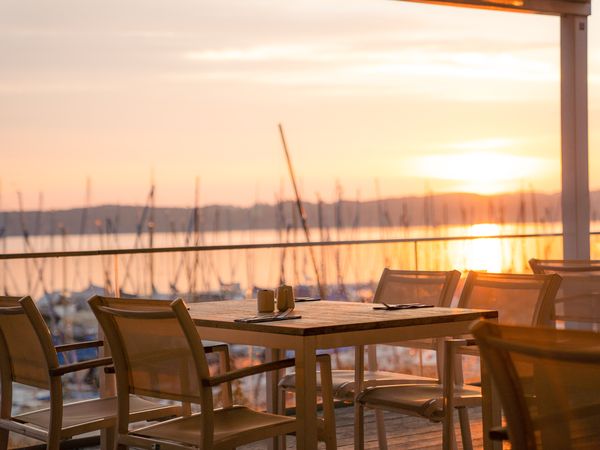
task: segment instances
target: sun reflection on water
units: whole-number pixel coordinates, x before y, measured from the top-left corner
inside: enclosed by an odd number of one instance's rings
[[[500,234],[501,229],[498,224],[488,223],[470,225],[468,232],[469,236],[478,237],[483,237],[480,239],[475,239],[467,243],[466,249],[466,268],[472,270],[484,270],[490,272],[501,272],[502,268],[502,247],[501,240],[497,238],[484,238],[487,236],[495,236]]]

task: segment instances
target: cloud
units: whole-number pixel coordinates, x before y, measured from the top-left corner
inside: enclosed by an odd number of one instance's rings
[[[326,43],[286,41],[275,44],[218,47],[199,50],[186,50],[179,55],[184,64],[180,70],[171,70],[163,74],[165,81],[179,83],[237,83],[244,86],[255,84],[273,87],[282,86],[312,89],[320,95],[337,95],[350,93],[379,95],[392,93],[410,96],[423,96],[439,100],[465,102],[502,102],[534,100],[544,100],[559,80],[559,68],[556,61],[548,57],[548,47],[534,45],[530,48],[521,48],[515,53],[507,51],[502,45],[496,50],[485,48],[485,44],[472,44],[470,50],[454,51],[450,42],[443,45],[436,38],[395,34],[385,41],[381,32],[357,38],[331,40]]]
[[[313,55],[318,49],[307,46],[297,45],[292,44],[284,46],[263,46],[244,48],[230,48],[200,51],[195,52],[193,51],[184,53],[183,58],[189,60],[193,61],[216,62],[243,62],[284,61],[288,60],[301,61],[314,60]]]
[[[33,81],[22,81],[0,82],[0,95],[5,96],[16,96],[26,94],[61,94],[72,93],[95,92],[102,92],[106,93],[117,90],[115,84],[104,82],[79,82],[75,83],[71,82],[55,82]]]

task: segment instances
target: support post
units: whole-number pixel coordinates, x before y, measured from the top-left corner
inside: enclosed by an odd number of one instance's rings
[[[588,156],[588,115],[587,92],[587,16],[561,15],[561,138],[563,253],[564,259],[590,259],[590,243],[589,239],[590,223]]]

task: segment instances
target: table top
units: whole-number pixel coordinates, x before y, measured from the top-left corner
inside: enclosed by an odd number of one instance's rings
[[[234,322],[235,319],[256,315],[256,300],[229,300],[227,301],[203,302],[188,304],[190,315],[197,326],[273,333],[277,334],[301,336],[312,336],[350,331],[359,331],[463,321],[473,321],[482,318],[492,319],[498,317],[498,311],[457,308],[436,307],[400,310],[374,310],[371,303],[336,301],[321,301],[297,303],[293,313],[302,316],[301,319],[256,323]]]

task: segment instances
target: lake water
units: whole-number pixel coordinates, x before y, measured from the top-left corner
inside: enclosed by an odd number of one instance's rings
[[[258,287],[273,288],[284,281],[306,294],[316,293],[317,273],[329,296],[359,299],[369,296],[384,267],[430,270],[468,269],[517,272],[529,271],[527,261],[531,258],[560,258],[562,251],[560,237],[513,239],[483,238],[474,240],[381,244],[348,245],[307,248],[232,250],[200,252],[175,252],[147,255],[100,256],[1,261],[0,291],[14,295],[28,294],[38,297],[50,292],[74,293],[85,290],[93,285],[135,295],[171,296],[175,294],[186,294],[204,298],[213,295],[247,297]],[[356,240],[501,235],[560,232],[560,224],[479,224],[470,226],[457,226],[310,230],[312,241]],[[33,236],[27,245],[22,237],[9,237],[0,242],[4,253],[63,251],[149,247],[149,235],[137,236],[133,234],[103,235],[91,234],[82,236]],[[279,242],[305,242],[305,236],[301,229],[279,232],[275,230],[207,232],[197,237],[178,233],[154,233],[153,247],[274,243]]]

